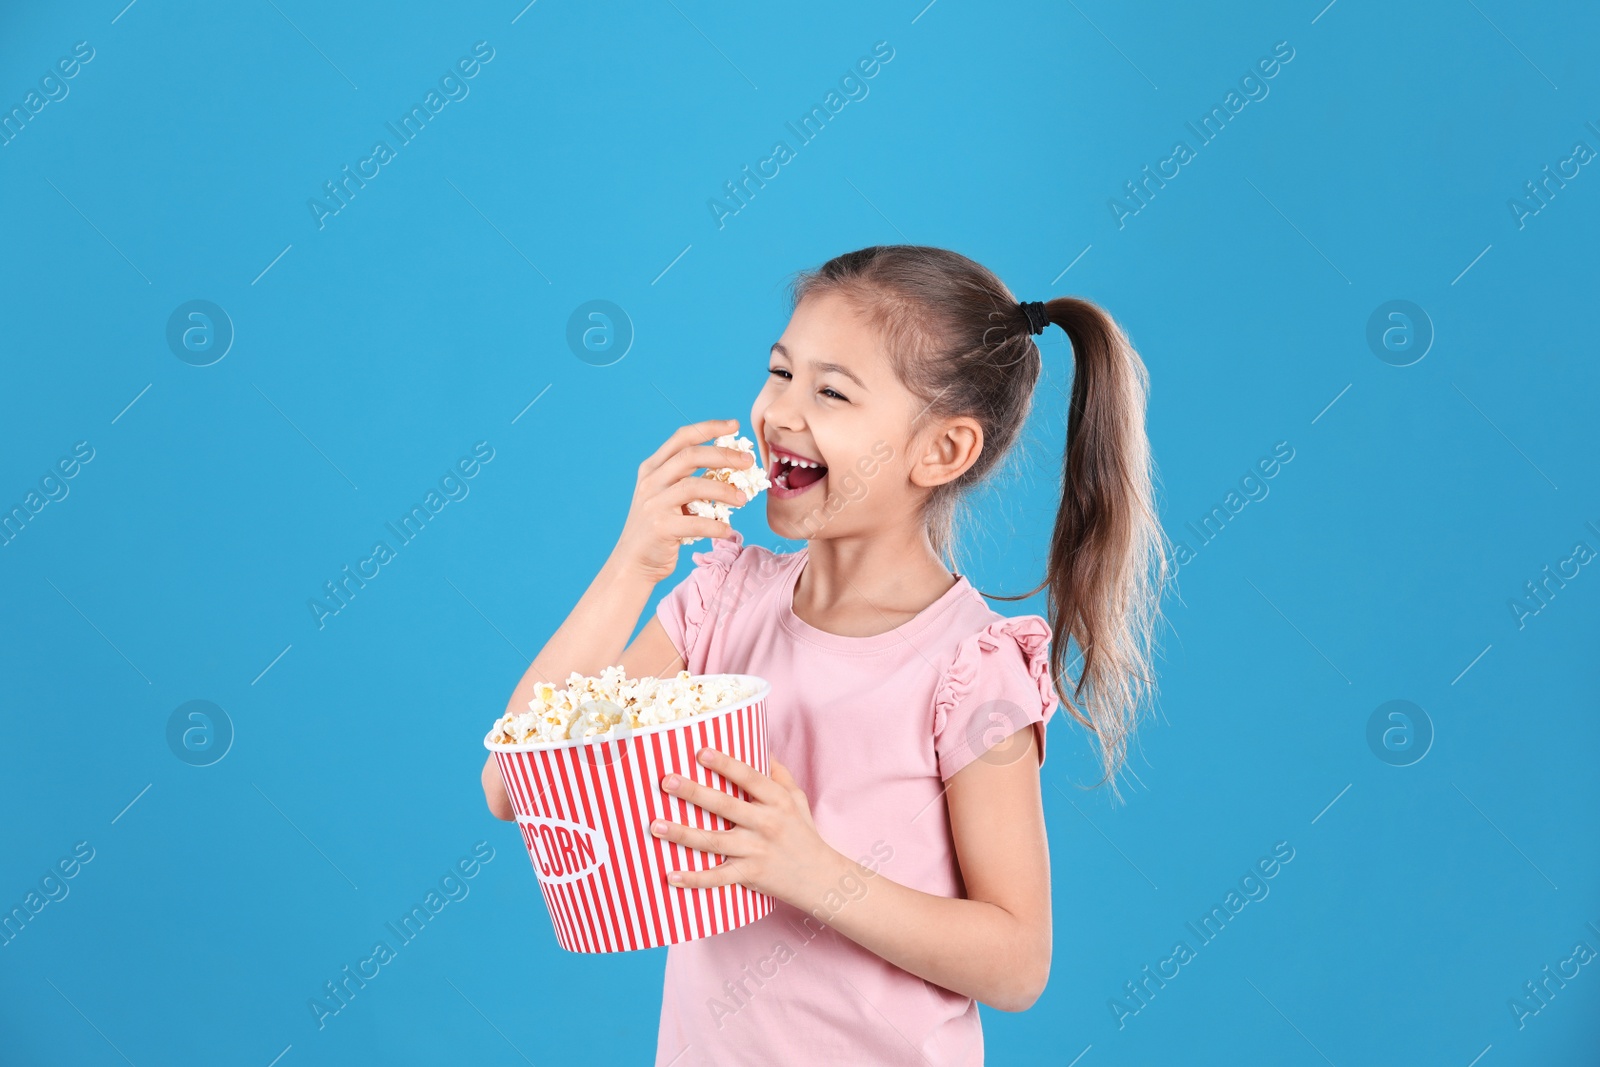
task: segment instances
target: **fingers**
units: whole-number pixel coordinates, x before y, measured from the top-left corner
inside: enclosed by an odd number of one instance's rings
[[[673,433],[661,447],[641,464],[640,471],[641,477],[651,474],[669,458],[690,444],[730,433],[737,429],[738,419],[714,419],[683,426]]]
[[[743,491],[734,485],[717,479],[691,476],[683,478],[664,489],[660,498],[663,503],[680,506],[692,500],[707,499],[722,502],[734,507],[742,506],[749,501]]]
[[[733,530],[729,523],[706,517],[689,515],[678,515],[663,522],[659,528],[663,536],[684,538],[684,537],[725,539],[732,536]]]
[[[739,828],[724,830],[706,830],[662,819],[652,821],[651,832],[654,837],[715,856],[742,855],[745,851],[738,838]]]
[[[708,888],[738,883],[745,884],[744,866],[739,859],[731,858],[706,870],[696,871],[688,870],[668,872],[668,881],[677,888]]]
[[[655,484],[666,484],[691,475],[699,468],[713,469],[727,467],[737,470],[749,470],[755,463],[755,456],[738,449],[720,446],[699,444],[685,447],[668,458],[646,477]]]
[[[696,754],[699,762],[740,787],[755,801],[763,803],[773,803],[780,799],[779,795],[782,789],[777,783],[748,764],[714,748],[704,747]]]
[[[756,813],[754,805],[750,802],[711,786],[701,784],[681,775],[671,774],[664,776],[661,787],[663,791],[714,814],[719,815],[738,826],[749,826],[754,824]],[[717,766],[716,770],[729,780],[739,784],[733,777]]]
[[[680,888],[705,888],[746,882],[743,867],[751,854],[750,846],[764,831],[756,825],[763,812],[756,804],[674,773],[663,777],[661,789],[734,824],[730,830],[708,830],[659,819],[651,824],[652,835],[726,860],[702,871],[673,871],[668,874],[669,883]],[[718,750],[707,747],[698,751],[696,760],[741,788],[756,801],[771,801],[788,792],[794,781],[787,768],[773,761],[774,778],[767,778],[748,764]]]

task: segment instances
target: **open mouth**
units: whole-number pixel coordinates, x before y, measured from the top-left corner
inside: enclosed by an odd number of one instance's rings
[[[819,463],[812,465],[783,456],[777,456],[774,462],[772,480],[774,486],[785,493],[796,493],[822,480],[827,472],[827,467]]]

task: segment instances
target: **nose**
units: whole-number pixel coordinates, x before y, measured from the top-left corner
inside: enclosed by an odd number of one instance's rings
[[[793,390],[780,390],[775,393],[758,417],[753,413],[752,426],[759,434],[758,445],[765,455],[768,428],[777,429],[782,436],[799,435],[804,431],[804,422],[800,415],[798,405],[789,397]],[[771,456],[766,457],[767,465],[771,465]]]

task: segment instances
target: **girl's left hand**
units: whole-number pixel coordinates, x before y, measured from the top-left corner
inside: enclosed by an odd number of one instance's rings
[[[707,747],[698,752],[698,762],[742,788],[753,799],[749,801],[671,773],[662,779],[663,791],[734,823],[732,829],[709,831],[657,818],[650,827],[655,836],[694,849],[727,857],[723,863],[702,871],[673,871],[668,874],[671,884],[688,889],[737,883],[799,907],[838,855],[815,830],[807,798],[785,766],[772,759],[770,777],[726,753]]]

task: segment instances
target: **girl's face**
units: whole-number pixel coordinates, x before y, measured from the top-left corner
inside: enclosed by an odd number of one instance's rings
[[[907,479],[907,457],[911,425],[923,406],[896,378],[876,333],[850,304],[834,293],[819,293],[802,300],[769,356],[767,380],[753,403],[750,426],[773,487],[766,492],[768,526],[781,537],[792,540],[867,532],[910,514],[925,491]],[[813,469],[790,463],[790,459],[821,464]]]

